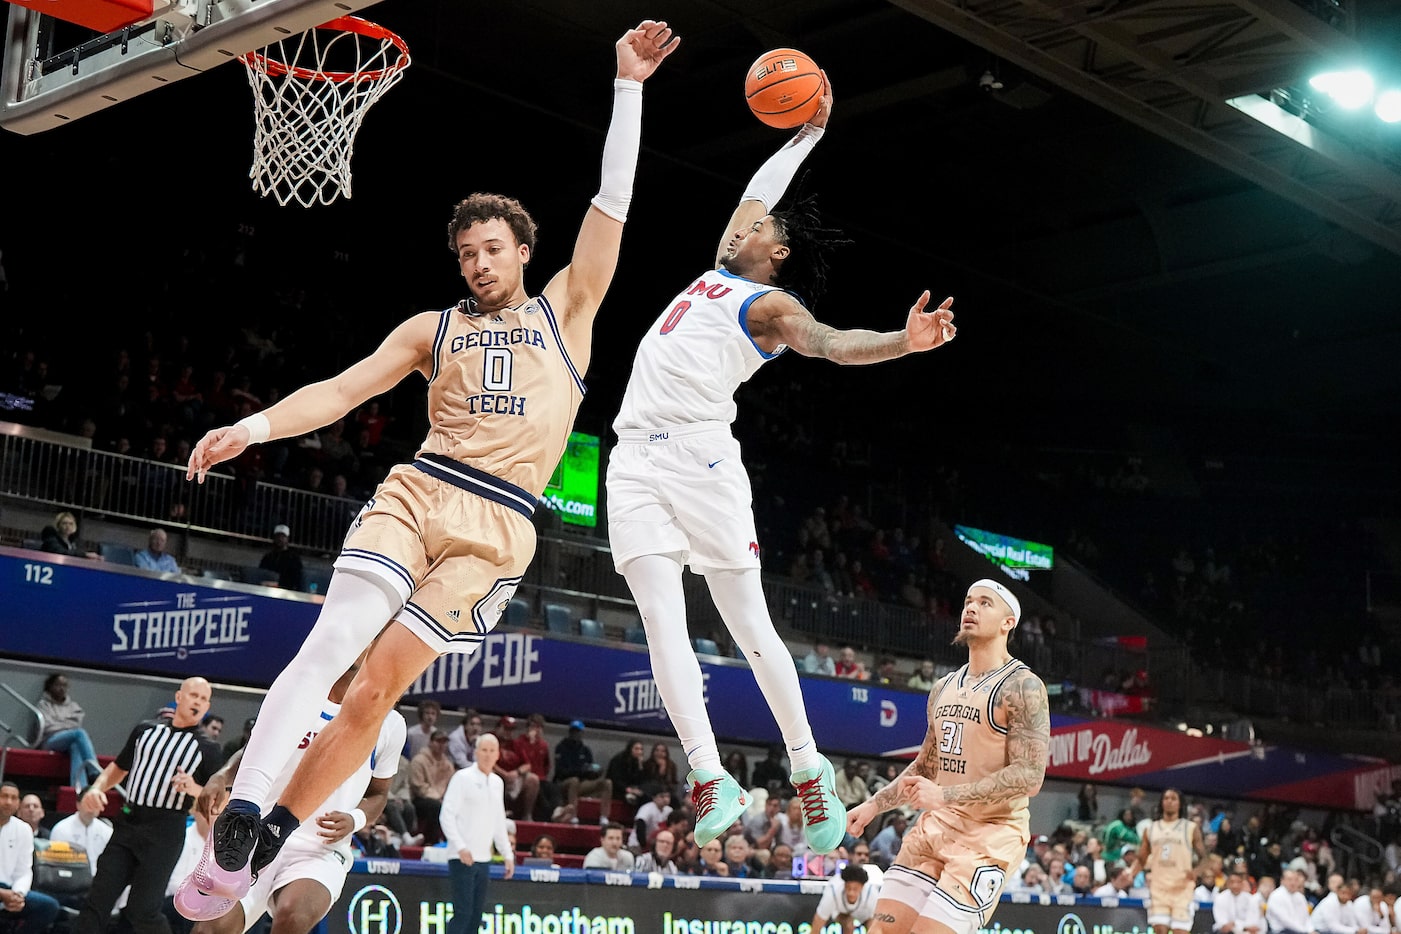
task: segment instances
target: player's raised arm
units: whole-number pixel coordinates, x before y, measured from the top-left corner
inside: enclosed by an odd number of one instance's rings
[[[554,276],[543,293],[562,315],[571,354],[586,354],[588,337],[593,318],[611,282],[617,264],[623,227],[630,205],[640,144],[643,82],[653,74],[662,61],[678,47],[680,40],[664,21],[645,20],[634,29],[629,30],[615,44],[617,63],[612,116],[604,147],[600,188],[583,220],[569,265]]]
[[[910,309],[905,329],[898,331],[882,332],[866,329],[839,330],[816,320],[813,315],[790,295],[780,292],[770,292],[757,299],[751,307],[748,320],[750,333],[762,349],[772,353],[778,346],[787,346],[805,356],[827,359],[842,365],[863,365],[887,361],[912,353],[934,349],[953,339],[957,331],[953,323],[952,296],[936,308],[927,309],[931,294],[926,290]]]
[[[824,89],[820,106],[815,116],[807,123],[800,127],[795,135],[760,167],[748,184],[720,239],[715,259],[715,268],[719,267],[734,245],[740,231],[746,230],[770,212],[783,196],[801,164],[823,135],[833,107],[833,96],[830,81],[823,71]]]
[[[206,472],[215,465],[238,456],[251,444],[299,436],[323,427],[344,416],[371,398],[392,388],[415,369],[427,376],[431,373],[431,348],[441,313],[424,312],[409,319],[394,329],[374,352],[335,376],[300,388],[263,411],[253,414],[233,425],[211,430],[195,445],[187,469],[187,479],[197,479],[202,483]]]

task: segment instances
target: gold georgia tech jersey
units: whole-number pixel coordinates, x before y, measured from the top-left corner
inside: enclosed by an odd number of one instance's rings
[[[1150,824],[1146,834],[1150,848],[1146,867],[1150,872],[1163,871],[1157,874],[1157,879],[1167,885],[1193,886],[1194,882],[1187,874],[1192,870],[1194,851],[1192,845],[1191,829],[1193,825],[1188,821],[1180,817],[1173,822],[1157,819]]]
[[[430,429],[419,452],[441,455],[471,466],[540,496],[562,457],[586,387],[564,349],[559,322],[547,299],[539,295],[516,307],[493,313],[475,313],[467,300],[442,312],[433,348],[433,371],[429,379],[427,399]]]
[[[929,702],[929,721],[938,741],[936,785],[945,786],[975,782],[1007,766],[1007,725],[998,721],[994,707],[998,690],[1003,683],[1028,667],[1014,658],[977,681],[970,679],[967,665],[947,676]],[[1012,799],[984,804],[953,804],[948,809],[977,822],[1019,825],[1025,829],[1029,824],[1028,797],[1022,795]]]

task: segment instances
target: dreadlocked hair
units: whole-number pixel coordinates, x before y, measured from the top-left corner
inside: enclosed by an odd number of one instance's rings
[[[839,229],[824,227],[816,205],[816,195],[804,195],[797,198],[785,209],[771,212],[777,240],[790,248],[790,252],[780,266],[776,276],[776,284],[796,293],[810,306],[825,292],[831,254],[836,248],[851,243]]]

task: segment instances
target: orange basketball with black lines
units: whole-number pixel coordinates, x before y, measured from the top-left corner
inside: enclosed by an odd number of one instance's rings
[[[800,51],[788,47],[767,51],[755,61],[746,75],[745,96],[752,113],[762,122],[769,126],[782,129],[796,128],[812,119],[820,108],[824,83],[821,71],[812,58]]]

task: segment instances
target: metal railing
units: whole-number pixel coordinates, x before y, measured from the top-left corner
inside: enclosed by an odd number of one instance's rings
[[[209,474],[202,485],[184,480],[185,467],[91,449],[80,442],[12,426],[0,431],[0,496],[144,524],[151,523],[261,547],[275,524],[290,525],[292,544],[310,554],[335,555],[361,502],[253,480],[222,471]],[[1045,677],[1085,686],[1102,687],[1108,672],[1151,670],[1158,713],[1175,712],[1218,699],[1239,712],[1264,716],[1286,716],[1308,722],[1345,719],[1358,726],[1383,726],[1386,722],[1371,693],[1339,687],[1302,691],[1295,685],[1256,678],[1236,671],[1204,670],[1193,665],[1183,645],[1151,646],[1147,653],[1064,637],[1036,644],[1012,644]],[[962,664],[963,650],[951,647],[952,622],[909,607],[837,595],[768,575],[763,585],[776,621],[796,633],[881,654],[932,659],[942,665]],[[522,581],[522,595],[533,601],[537,619],[545,601],[567,602],[592,618],[635,614],[635,605],[604,540],[542,534],[535,558]],[[700,577],[686,575],[688,617],[693,635],[723,634],[724,626]]]

